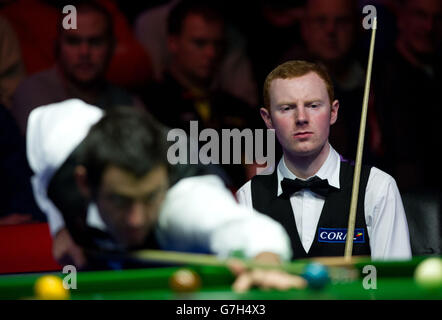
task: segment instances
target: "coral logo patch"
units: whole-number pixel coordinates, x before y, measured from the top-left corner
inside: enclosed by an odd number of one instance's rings
[[[345,243],[347,235],[347,228],[319,228],[318,235],[318,242],[337,243]],[[356,228],[354,234],[353,243],[365,243],[365,233],[363,228]]]

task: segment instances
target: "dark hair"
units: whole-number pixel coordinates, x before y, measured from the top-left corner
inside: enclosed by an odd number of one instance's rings
[[[112,16],[106,7],[97,1],[95,0],[72,0],[70,4],[74,5],[78,14],[86,12],[95,12],[101,14],[105,19],[106,26],[106,30],[105,35],[112,47],[115,43],[114,24]],[[56,58],[59,54],[60,42],[60,38],[64,31],[63,24],[64,14],[60,14],[58,19],[57,26],[58,33],[55,48]]]
[[[205,19],[209,21],[225,21],[221,13],[220,6],[212,4],[206,0],[183,0],[173,7],[168,16],[167,25],[167,31],[169,35],[177,35],[181,33],[184,21],[188,15],[193,14],[201,16]]]
[[[107,167],[111,165],[121,168],[133,174],[137,177],[142,177],[157,166],[163,164],[167,165],[166,156],[166,150],[165,131],[147,112],[131,107],[118,107],[106,112],[102,119],[91,128],[87,136],[79,147],[77,159],[79,164],[84,166],[87,171],[88,183],[93,190],[97,191],[101,183],[102,176]]]

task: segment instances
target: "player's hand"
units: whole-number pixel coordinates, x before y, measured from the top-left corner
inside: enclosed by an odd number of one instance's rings
[[[81,247],[78,246],[74,241],[66,228],[62,228],[54,237],[53,240],[53,255],[55,260],[61,265],[74,265],[79,269],[83,268],[86,264],[86,257]]]
[[[252,287],[258,287],[265,290],[273,289],[280,290],[288,290],[293,288],[302,289],[307,286],[307,281],[302,277],[290,274],[284,271],[276,269],[253,269],[249,270],[243,262],[239,260],[231,260],[228,264],[230,269],[237,277],[232,287],[234,291],[240,293],[248,291]],[[257,256],[253,262],[277,266],[280,262],[279,257],[272,253],[264,253]]]

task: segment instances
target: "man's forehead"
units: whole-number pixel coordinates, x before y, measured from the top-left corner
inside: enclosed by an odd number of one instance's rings
[[[270,99],[271,105],[280,104],[278,103],[302,99],[302,100],[323,99],[327,98],[327,91],[325,83],[315,72],[310,72],[305,75],[298,77],[284,79],[278,78],[273,80],[270,85]]]
[[[106,31],[106,19],[104,15],[98,12],[92,11],[86,11],[84,12],[78,13],[77,20],[77,29],[72,29],[64,30],[63,34],[69,36],[85,37],[90,36],[101,36],[105,35]]]
[[[197,34],[207,36],[211,36],[222,37],[224,30],[224,24],[222,20],[209,20],[202,15],[190,13],[191,14],[187,15],[183,22],[182,29],[182,33],[190,33],[193,35]]]
[[[146,194],[154,191],[168,182],[167,170],[164,166],[160,165],[154,168],[141,177],[139,177],[129,171],[119,167],[110,165],[105,170],[102,179],[102,189],[118,193],[137,196],[136,195]]]
[[[316,15],[330,16],[334,16],[344,14],[353,14],[355,7],[354,0],[308,0],[306,7],[306,14],[311,15],[318,16]]]

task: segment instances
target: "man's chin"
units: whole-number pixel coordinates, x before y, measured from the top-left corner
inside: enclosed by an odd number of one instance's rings
[[[73,80],[77,85],[85,87],[87,86],[91,86],[93,84],[97,82],[98,77],[95,75],[80,75],[82,76],[76,75]]]
[[[314,146],[302,145],[304,146],[300,146],[294,147],[284,150],[284,153],[287,154],[291,155],[293,157],[300,158],[307,157],[311,157],[316,155],[319,153],[318,148],[312,147]]]

